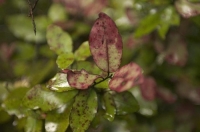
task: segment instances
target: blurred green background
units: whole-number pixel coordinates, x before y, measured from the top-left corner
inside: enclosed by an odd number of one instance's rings
[[[36,36],[34,33],[31,17],[28,17],[30,10],[27,0],[0,0],[0,101],[1,105],[0,110],[0,132],[20,132],[24,131],[33,132],[41,131],[36,129],[26,129],[32,127],[33,123],[38,124],[42,122],[33,122],[30,118],[31,125],[27,123],[26,117],[23,116],[23,109],[19,104],[28,89],[38,84],[46,84],[59,70],[56,64],[56,54],[47,46],[46,33],[47,27],[53,24],[60,27],[69,34],[73,42],[73,52],[84,42],[87,41],[92,25],[100,12],[104,12],[108,15],[115,21],[123,40],[123,52],[122,65],[126,64],[132,61],[140,65],[143,69],[145,79],[143,84],[130,90],[139,102],[140,108],[139,112],[130,115],[118,116],[112,123],[102,119],[102,123],[97,129],[91,128],[87,131],[96,132],[194,132],[200,132],[200,35],[200,0],[39,0],[34,12],[34,20],[36,24]],[[29,1],[34,5],[34,0]],[[93,61],[90,57],[87,61]],[[15,100],[11,99],[16,96]]]

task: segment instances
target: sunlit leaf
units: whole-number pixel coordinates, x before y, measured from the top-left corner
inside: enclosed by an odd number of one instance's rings
[[[104,116],[107,120],[112,121],[113,121],[116,113],[116,110],[115,103],[112,96],[113,96],[111,93],[107,92],[103,95],[103,107],[105,110],[105,115]]]
[[[78,61],[85,61],[83,60],[87,59],[87,57],[89,57],[91,55],[89,47],[89,44],[87,40],[86,42],[82,43],[79,48],[75,51],[74,56],[75,54],[75,59]]]
[[[75,101],[73,105],[70,117],[70,125],[73,131],[76,132],[85,132],[88,128],[91,122],[94,118],[96,113],[97,113],[97,96],[95,92],[96,91],[90,90],[92,91],[87,91],[83,90],[85,91],[79,91],[79,94],[76,96]]]
[[[123,115],[131,113],[136,112],[139,110],[139,105],[137,101],[133,95],[129,92],[125,91],[126,92],[117,93],[113,95],[114,102],[116,107],[116,111],[117,115]]]
[[[78,89],[86,89],[91,85],[93,84],[94,80],[98,78],[100,76],[98,75],[94,75],[90,74],[86,71],[84,70],[78,71],[74,71],[74,72],[70,70],[67,73],[67,79],[71,87],[74,87]]]
[[[187,18],[198,15],[200,14],[200,10],[199,6],[200,8],[200,3],[192,3],[187,0],[177,0],[175,3],[176,8],[179,13],[184,17]]]
[[[65,53],[58,55],[58,57],[56,61],[57,64],[59,68],[64,69],[65,69],[70,66],[73,62],[74,61],[74,57],[73,53],[69,52],[70,53]]]
[[[42,120],[37,119],[33,117],[30,116],[28,117],[27,118],[25,129],[25,132],[41,132],[42,130],[42,126],[43,128],[42,124]]]
[[[91,53],[96,64],[99,68],[107,72],[115,72],[119,67],[121,62],[122,52],[122,48],[123,42],[122,44],[122,39],[114,22],[110,17],[103,13],[101,13],[100,12],[99,17],[95,22],[91,30],[89,38],[89,41]]]
[[[77,93],[78,92],[77,90],[73,90],[65,92],[61,92],[61,93],[56,92],[45,89],[44,88],[40,86],[35,86],[37,87],[34,87],[30,90],[27,93],[24,99],[23,100],[23,104],[27,107],[31,109],[39,109],[39,108],[43,110],[44,111],[49,111],[58,108],[62,107],[64,104],[72,100]]]
[[[49,17],[53,22],[62,21],[66,20],[67,16],[66,15],[66,11],[64,6],[60,4],[56,3],[53,3],[49,9],[48,14]]]
[[[110,89],[118,92],[122,92],[127,90],[131,88],[136,85],[140,84],[143,81],[142,70],[139,65],[136,64],[132,62],[122,67],[117,71],[115,73],[113,77],[110,81],[109,83],[109,87]]]
[[[54,91],[61,92],[71,90],[75,89],[71,87],[70,86],[67,80],[67,74],[61,73],[57,73],[48,83],[47,87]]]
[[[104,88],[103,89],[109,88],[109,84],[110,78],[106,79],[107,80],[102,81],[102,78],[98,78],[94,81],[98,84],[95,85],[95,88],[102,88],[100,89]]]
[[[72,46],[72,41],[70,35],[62,30],[60,27],[53,25],[52,25],[48,27],[47,32],[46,38],[51,50],[55,51],[58,54],[66,53],[68,52],[72,52],[73,47]]]
[[[65,132],[69,125],[69,118],[72,107],[72,102],[68,103],[70,104],[65,105],[62,107],[56,110],[52,111],[48,113],[47,112],[47,116],[45,122],[45,126],[46,132]]]
[[[22,100],[26,93],[29,89],[27,88],[17,88],[15,89],[9,93],[5,100],[3,101],[2,105],[3,109],[9,113],[9,115],[15,115],[20,118],[24,116],[24,111],[25,113],[26,109],[22,104]]]

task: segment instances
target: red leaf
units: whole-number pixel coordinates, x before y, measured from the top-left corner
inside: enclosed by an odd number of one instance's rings
[[[122,39],[114,22],[110,17],[103,13],[101,13],[100,12],[99,17],[95,22],[91,30],[89,38],[90,49],[93,56],[93,58],[97,66],[104,71],[109,72],[115,72],[119,67],[121,62],[122,52],[122,48],[123,42],[122,44]]]
[[[86,71],[85,70],[77,71],[73,71],[69,70],[68,72],[67,70],[67,78],[68,82],[71,87],[74,87],[78,89],[86,89],[91,85],[93,84],[94,80],[98,78],[100,76],[98,75],[94,75],[90,74]]]
[[[142,70],[141,69],[137,64],[133,63],[130,63],[122,67],[117,71],[115,73],[113,77],[109,83],[109,87],[110,89],[118,92],[122,92],[131,88],[134,86],[139,84],[143,82]]]
[[[150,101],[155,99],[156,93],[156,84],[155,80],[151,77],[145,77],[143,82],[140,86],[141,93],[144,99],[149,100],[150,100]]]

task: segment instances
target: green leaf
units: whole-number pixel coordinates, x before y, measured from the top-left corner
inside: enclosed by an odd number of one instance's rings
[[[116,105],[117,115],[123,115],[131,113],[136,112],[139,110],[139,105],[136,99],[135,98],[130,92],[126,91],[127,92],[118,93],[114,94],[113,97],[115,104]]]
[[[62,21],[66,20],[67,16],[66,15],[66,10],[64,6],[60,4],[56,3],[53,3],[49,9],[48,14],[49,17],[53,22]]]
[[[98,84],[95,85],[95,88],[99,88],[104,89],[109,88],[108,83],[109,85],[110,78],[106,79],[107,80],[102,81],[102,78],[98,78],[94,81]],[[100,82],[101,81],[103,82]],[[101,83],[98,83],[99,82]]]
[[[73,62],[74,61],[74,57],[73,53],[69,52],[70,53],[64,53],[59,55],[56,61],[57,64],[59,68],[64,69],[65,69],[70,66]]]
[[[111,93],[107,92],[103,95],[103,108],[104,108],[106,112],[104,116],[107,120],[112,121],[113,121],[115,116],[116,112],[115,102],[114,101]]]
[[[73,105],[70,117],[70,125],[73,131],[74,132],[85,132],[88,128],[91,122],[94,118],[97,112],[97,96],[94,90],[89,91],[81,90],[77,96],[76,95],[75,101]]]
[[[44,87],[38,86],[35,87],[28,91],[24,99],[23,100],[24,105],[29,108],[32,109],[37,109],[39,108],[43,110],[44,111],[49,111],[54,109],[59,108],[68,102],[72,100],[77,93],[78,92],[77,90],[73,90],[65,92],[60,93],[51,91],[43,88]]]
[[[89,48],[89,44],[87,40],[86,42],[82,43],[79,48],[75,51],[74,56],[75,54],[75,59],[78,61],[82,61],[86,60],[90,55],[91,57],[90,49]]]
[[[0,120],[0,124],[2,124],[9,121],[11,118],[11,117],[6,111],[2,110],[0,110],[0,118],[1,116]]]
[[[83,69],[89,72],[89,73],[96,74],[100,74],[102,72],[95,64],[88,61],[79,61],[74,64],[74,68],[77,70],[82,70]]]
[[[70,87],[69,83],[67,81],[67,74],[61,73],[57,73],[48,83],[47,87],[54,91],[59,92],[67,91],[72,90],[74,90],[74,88]]]
[[[45,126],[46,132],[65,132],[69,125],[69,118],[72,107],[72,102],[68,103],[70,104],[65,105],[62,107],[56,110],[52,111],[48,113],[47,112],[47,116],[45,122]]]
[[[42,120],[37,119],[33,117],[30,116],[28,117],[27,118],[25,129],[25,132],[42,132]]]
[[[30,70],[26,72],[29,72],[28,75],[30,79],[31,86],[33,86],[37,84],[42,82],[45,78],[46,77],[49,75],[54,68],[55,66],[55,62],[52,60],[51,60],[47,62],[45,61],[41,62],[43,61],[36,61],[38,62],[31,65],[31,69],[28,69]]]
[[[24,111],[25,113],[26,109],[22,104],[22,100],[26,93],[29,89],[27,88],[23,88],[24,87],[20,88],[17,88],[10,92],[6,98],[3,102],[2,105],[3,109],[9,113],[9,115],[15,115],[19,118],[23,117],[24,115]]]
[[[21,38],[28,41],[33,41],[40,42],[45,41],[45,34],[46,28],[51,22],[47,17],[43,16],[35,17],[35,22],[37,26],[36,31],[37,29],[37,35],[34,34],[32,22],[31,18],[27,17],[27,15],[25,15],[19,14],[21,15],[16,15],[8,16],[6,19],[9,28],[14,35],[15,36],[19,38]]]
[[[72,44],[72,40],[70,35],[62,30],[60,27],[53,25],[52,25],[48,27],[47,32],[46,38],[51,50],[55,51],[58,55],[64,53],[72,52],[73,47]]]
[[[160,21],[160,14],[156,13],[157,14],[150,14],[148,15],[143,19],[141,21],[138,28],[136,30],[134,34],[135,37],[140,37],[149,33],[156,29],[156,28],[158,25]]]

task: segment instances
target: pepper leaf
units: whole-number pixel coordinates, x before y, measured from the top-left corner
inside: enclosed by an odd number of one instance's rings
[[[97,96],[95,92],[96,91],[90,90],[92,91],[87,91],[83,90],[85,91],[79,91],[79,94],[76,96],[74,104],[73,104],[71,113],[70,118],[70,125],[73,131],[74,132],[85,132],[85,130],[87,130],[91,122],[94,118],[97,112]]]
[[[89,37],[90,50],[94,60],[97,66],[104,71],[109,72],[115,72],[119,67],[121,62],[122,52],[122,48],[123,42],[122,44],[122,39],[114,22],[110,17],[103,13],[101,13],[100,12],[99,17],[95,22],[91,30]]]
[[[74,71],[74,72],[70,70],[67,73],[67,79],[71,87],[74,87],[78,89],[86,89],[91,85],[92,85],[95,80],[100,76],[98,75],[93,75],[88,73],[88,72],[84,70],[78,71]]]
[[[142,70],[139,65],[136,64],[132,62],[122,67],[117,71],[115,73],[113,77],[109,83],[109,87],[110,89],[118,92],[122,92],[131,88],[136,85],[140,84],[143,81]]]

